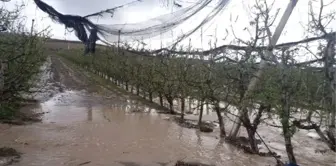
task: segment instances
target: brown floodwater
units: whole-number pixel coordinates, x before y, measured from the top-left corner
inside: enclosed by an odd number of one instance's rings
[[[50,81],[52,85],[58,81],[67,88],[76,90],[63,90],[52,97],[37,105],[28,106],[23,110],[33,110],[37,112],[44,112],[41,123],[21,126],[12,126],[0,124],[0,147],[7,146],[17,149],[22,155],[20,161],[12,165],[17,166],[77,166],[81,165],[90,166],[166,166],[173,165],[177,160],[196,161],[223,166],[259,166],[274,165],[275,159],[246,154],[232,146],[221,141],[217,137],[219,133],[217,127],[213,133],[201,133],[194,129],[183,128],[172,121],[166,120],[170,115],[160,114],[152,107],[131,99],[132,98],[117,91],[105,91],[107,98],[97,94],[77,90],[92,86],[85,82],[84,72],[78,72],[72,69],[56,57],[52,57],[54,68],[54,76],[47,79],[57,79]],[[318,148],[325,148],[324,144],[320,141],[307,137],[303,130],[294,135],[293,141],[294,149],[298,162],[303,166],[334,166],[336,162],[335,153],[329,152],[322,154],[313,152]],[[273,128],[261,125],[258,131],[269,145],[271,149],[282,155],[284,162],[286,157],[284,144],[280,129]],[[204,120],[216,121],[216,115],[212,113],[204,116]],[[187,119],[197,119],[197,115],[186,115]],[[239,132],[243,135],[244,131]]]
[[[34,108],[29,108],[39,112],[49,112],[44,114],[42,123],[23,126],[13,126],[11,127],[2,125],[3,130],[0,135],[1,144],[10,146],[19,150],[23,155],[20,162],[13,164],[19,166],[25,166],[44,165],[48,166],[73,165],[79,165],[83,163],[86,165],[104,165],[108,166],[113,165],[120,166],[124,165],[131,166],[136,164],[146,166],[167,165],[171,165],[177,160],[192,160],[201,161],[218,165],[265,165],[274,160],[253,156],[249,156],[242,154],[242,152],[226,144],[222,144],[218,139],[195,131],[197,130],[182,128],[172,122],[164,120],[168,115],[157,114],[155,110],[149,107],[129,101],[124,101],[116,99],[105,99],[101,97],[88,96],[85,92],[69,91],[65,91],[64,93],[60,93],[44,103],[40,104]],[[144,112],[133,112],[137,110],[147,110]]]
[[[121,100],[116,97],[108,99],[97,96],[90,96],[84,92],[74,91],[67,91],[58,94],[49,100],[34,107],[35,111],[40,112],[49,112],[44,114],[42,123],[38,123],[24,126],[13,126],[11,127],[2,125],[3,130],[0,135],[1,144],[13,147],[19,150],[23,155],[20,162],[13,164],[19,166],[31,166],[38,165],[55,166],[66,165],[70,166],[83,164],[87,165],[122,166],[138,166],[136,165],[147,166],[172,165],[177,160],[193,160],[220,165],[240,166],[247,165],[272,165],[274,160],[269,158],[247,155],[233,147],[218,140],[210,134],[200,133],[193,129],[189,129],[183,128],[171,121],[164,120],[168,115],[160,114],[156,113],[155,109],[149,107],[129,100]],[[310,161],[315,163],[310,165],[328,165],[321,161]],[[145,112],[135,112],[138,110],[145,110]]]

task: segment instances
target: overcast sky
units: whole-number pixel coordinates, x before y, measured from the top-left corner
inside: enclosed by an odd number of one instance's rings
[[[249,39],[251,36],[245,31],[243,29],[248,26],[250,21],[252,18],[248,10],[249,6],[252,6],[255,1],[251,0],[231,0],[231,1],[226,10],[213,21],[211,22],[203,28],[203,43],[201,43],[200,31],[196,32],[191,39],[193,47],[206,48],[209,40],[214,40],[214,38],[208,35],[216,35],[218,39],[218,44],[228,43],[233,36],[230,28],[233,23],[235,34],[242,39]],[[163,0],[141,0],[144,1],[130,7],[120,9],[114,16],[109,24],[124,23],[133,23],[147,20],[151,17],[156,16],[170,12],[170,9],[163,7]],[[63,14],[70,14],[85,15],[109,8],[111,8],[131,1],[133,0],[43,0],[47,3]],[[12,2],[5,3],[7,7],[11,7],[13,4],[23,2],[27,5],[23,13],[27,18],[27,20],[34,19],[38,29],[40,30],[48,26],[52,28],[51,34],[53,38],[73,40],[77,40],[74,34],[68,32],[66,36],[64,25],[60,25],[52,22],[45,13],[38,9],[32,0],[12,0]],[[299,40],[304,37],[304,30],[302,26],[307,23],[308,17],[308,0],[299,0],[297,5],[292,14],[278,43]],[[278,22],[290,0],[275,0],[274,12],[278,9],[280,10],[278,18],[276,22]],[[191,27],[204,17],[204,15],[212,9],[211,6],[204,10],[204,14],[197,17],[182,25],[184,28]],[[160,41],[152,39],[150,45],[153,47],[157,47],[160,45]],[[221,40],[226,36],[225,29],[228,29],[230,33],[227,41]],[[188,5],[197,0],[184,0],[188,2],[182,5]],[[230,18],[238,18],[237,22],[234,23],[230,22]],[[331,27],[336,27],[336,21],[329,26]],[[31,23],[27,21],[27,27],[29,27]],[[328,10],[336,9],[336,3],[334,7]],[[180,32],[182,30],[178,29],[174,33]],[[99,23],[107,23],[105,22],[98,22]],[[274,0],[268,0],[271,2]]]

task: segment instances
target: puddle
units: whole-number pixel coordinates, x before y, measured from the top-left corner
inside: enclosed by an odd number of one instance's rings
[[[23,126],[16,126],[0,125],[0,147],[8,146],[16,149],[22,153],[20,162],[12,164],[16,166],[75,166],[79,165],[92,166],[172,166],[177,160],[194,161],[199,161],[220,166],[261,166],[274,165],[275,159],[248,155],[228,144],[221,142],[215,137],[219,135],[217,127],[214,133],[200,133],[193,129],[183,128],[171,121],[165,119],[170,115],[160,114],[153,108],[119,95],[114,92],[110,98],[104,98],[97,94],[93,95],[83,91],[62,91],[62,93],[52,94],[48,100],[31,108],[38,112],[46,112],[42,118],[42,122]],[[294,135],[293,142],[295,154],[300,165],[325,166],[334,166],[336,162],[335,153],[318,154],[314,153],[315,148],[322,148],[324,144],[305,136],[309,133],[300,132]],[[267,136],[265,139],[272,149],[284,157],[284,145],[280,130],[266,126],[261,126],[258,130],[261,136]],[[79,78],[71,80],[68,69],[63,67],[56,58],[55,63],[59,73],[61,82],[71,87],[87,87]],[[214,121],[218,118],[213,112],[203,116],[204,121]],[[197,120],[199,116],[187,114],[186,119]],[[227,130],[231,128],[227,125]]]
[[[168,116],[155,113],[155,109],[147,107],[143,105],[132,105],[133,101],[105,100],[100,97],[94,97],[89,95],[84,92],[72,91],[66,91],[63,93],[57,94],[49,100],[39,105],[38,109],[49,113],[44,114],[42,123],[25,126],[15,126],[1,133],[0,138],[1,144],[7,144],[23,152],[22,161],[13,165],[22,165],[26,166],[39,165],[57,166],[62,165],[79,165],[80,163],[89,162],[84,165],[121,165],[132,162],[147,166],[154,165],[160,165],[159,163],[173,163],[178,160],[193,160],[211,163],[218,165],[264,165],[273,160],[265,158],[246,156],[242,155],[241,152],[226,144],[221,144],[217,139],[199,133],[192,129],[181,128],[176,124],[170,121],[162,120]],[[134,111],[135,110],[147,110],[143,113]]]

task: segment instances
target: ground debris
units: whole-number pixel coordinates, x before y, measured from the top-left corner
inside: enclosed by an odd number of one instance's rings
[[[331,151],[330,149],[316,149],[315,152],[316,153],[324,154]]]
[[[181,120],[181,118],[179,117],[174,117],[174,121],[180,126],[185,128],[194,129],[200,129],[201,132],[213,132],[213,128],[216,126],[214,124],[206,122],[202,122],[200,126],[198,125],[196,121],[188,120]]]
[[[13,125],[23,125],[31,123],[41,122],[41,116],[49,112],[35,113],[31,113],[33,112],[27,113],[18,112],[14,117],[7,119],[0,119],[0,123],[8,124]]]
[[[25,124],[24,121],[17,119],[2,119],[4,120],[0,120],[0,123],[8,124],[13,125],[24,125]]]
[[[213,132],[213,128],[208,125],[202,124],[200,126],[200,131],[203,132]]]
[[[91,163],[91,161],[86,161],[88,162],[84,162],[77,165],[79,166],[85,165]]]
[[[7,147],[3,147],[1,148],[0,149],[0,166],[6,166],[18,161],[21,156],[21,153],[20,153],[14,149],[12,148]]]
[[[196,162],[189,162],[181,161],[177,161],[175,165],[176,166],[214,166],[216,165],[212,165]]]
[[[0,148],[0,156],[3,157],[16,156],[20,156],[20,153],[14,149],[12,148],[7,147],[4,147]]]
[[[244,153],[250,154],[254,154],[265,157],[273,157],[280,158],[282,157],[274,152],[257,152],[257,153],[253,151],[249,145],[247,144],[249,140],[245,137],[239,137],[235,139],[229,138],[225,138],[226,142],[231,144],[242,150],[243,150]],[[257,144],[261,144],[261,141],[259,140],[257,140]]]

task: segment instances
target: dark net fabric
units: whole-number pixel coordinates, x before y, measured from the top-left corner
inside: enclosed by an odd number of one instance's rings
[[[200,23],[187,32],[177,38],[176,44],[189,36],[198,29],[210,21],[227,6],[229,0],[199,0],[192,4],[186,7],[182,7],[180,6],[178,10],[174,12],[156,17],[143,22],[128,24],[94,24],[91,20],[97,17],[112,17],[115,10],[131,4],[138,1],[132,2],[124,5],[102,11],[84,16],[71,15],[67,15],[60,13],[52,7],[40,0],[33,0],[39,8],[46,13],[54,20],[61,24],[63,24],[68,28],[74,29],[76,35],[86,46],[85,53],[94,52],[95,44],[96,40],[101,40],[106,43],[112,43],[118,41],[119,37],[122,37],[123,41],[140,40],[151,38],[160,35],[164,35],[194,16],[201,11],[211,3],[214,2],[216,5],[210,12],[206,14]],[[88,33],[91,33],[89,37]]]

